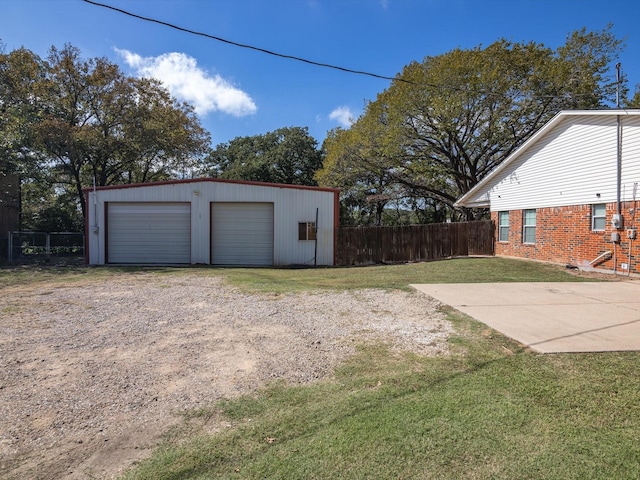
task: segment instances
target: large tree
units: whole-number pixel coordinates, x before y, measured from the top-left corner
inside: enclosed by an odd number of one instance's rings
[[[307,127],[284,127],[268,133],[254,136],[238,137],[229,142],[218,145],[210,155],[207,161],[210,175],[222,178],[230,179],[313,186],[317,184],[314,178],[314,173],[322,166],[323,156],[322,150],[318,148],[318,143],[308,132]]]
[[[369,118],[349,129],[338,128],[329,132],[322,146],[327,153],[322,169],[315,173],[318,184],[341,188],[341,224],[345,225],[360,224],[365,225],[369,224],[382,225],[383,211],[389,203],[399,199],[402,195],[392,180],[390,174],[384,166],[389,160],[385,154],[384,147],[376,142],[385,138],[378,130],[384,127],[383,123],[378,123],[377,127],[368,125]]]
[[[22,176],[32,176],[37,174],[39,156],[30,148],[32,139],[32,127],[42,116],[42,110],[39,101],[43,94],[44,80],[46,73],[46,67],[43,61],[29,50],[21,48],[8,53],[4,53],[4,48],[0,42],[0,174],[18,174]]]
[[[500,40],[485,48],[480,46],[469,50],[457,49],[444,54],[407,65],[397,79],[370,104],[351,129],[367,132],[344,137],[350,146],[327,144],[327,169],[333,169],[333,177],[347,170],[344,165],[354,163],[360,168],[386,174],[412,201],[438,206],[440,211],[447,209],[449,218],[475,219],[481,212],[465,209],[457,212],[453,207],[455,200],[475,185],[561,109],[604,108],[615,100],[615,76],[608,73],[620,50],[621,44],[608,29],[594,34],[583,30],[570,34],[565,45],[555,51],[536,43],[516,43]],[[324,172],[318,179],[333,178],[328,172]]]
[[[46,60],[41,60],[31,52],[22,49],[0,57],[0,72],[12,82],[3,84],[7,96],[3,106],[10,108],[7,118],[1,117],[0,132],[4,144],[20,154],[9,158],[7,167],[22,174],[26,203],[25,212],[33,217],[28,226],[45,228],[50,223],[51,212],[62,212],[70,216],[81,214],[80,224],[86,210],[85,199],[81,190],[94,184],[99,186],[167,179],[187,174],[209,151],[209,135],[201,126],[191,107],[176,101],[156,80],[128,77],[114,64],[104,58],[82,59],[78,48],[68,45],[62,49],[52,48]],[[52,211],[52,200],[58,203]]]

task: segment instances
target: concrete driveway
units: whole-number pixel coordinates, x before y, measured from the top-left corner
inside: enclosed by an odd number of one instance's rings
[[[411,285],[416,289],[478,320],[529,347],[543,353],[616,351],[640,350],[640,281],[628,281],[581,283],[550,283],[429,284]]]

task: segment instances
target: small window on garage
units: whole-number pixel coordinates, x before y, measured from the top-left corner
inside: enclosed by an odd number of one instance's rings
[[[316,226],[315,222],[300,222],[298,232],[299,230],[299,240],[316,240]]]
[[[606,204],[592,204],[591,226],[593,231],[604,231],[606,223]]]
[[[536,241],[536,209],[528,209],[523,211],[523,243],[528,244],[534,244]]]
[[[502,211],[498,213],[499,237],[499,242],[508,242],[509,236],[509,211]]]

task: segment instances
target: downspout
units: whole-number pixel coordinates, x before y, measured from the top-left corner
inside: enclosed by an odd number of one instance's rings
[[[336,189],[334,192],[333,218],[333,266],[335,266],[337,262],[337,240],[339,224],[340,216],[340,201],[339,197],[340,191]]]
[[[84,217],[84,257],[85,265],[90,265],[89,240],[89,213],[87,208]],[[84,192],[85,198],[85,204],[89,205],[89,193],[86,189]]]
[[[314,267],[317,266],[317,260],[318,240],[318,216],[319,210],[320,209],[316,208],[315,229],[314,237],[315,241],[314,248]]]
[[[21,186],[22,180],[20,176],[18,176],[18,227],[18,231],[22,231],[22,224],[23,220],[22,211],[22,190]]]
[[[93,190],[93,194],[94,224],[92,228],[92,233],[95,234],[95,239],[97,259],[96,263],[100,264],[99,263],[100,253],[100,236],[98,220],[98,208],[97,191],[96,182],[94,176]]]

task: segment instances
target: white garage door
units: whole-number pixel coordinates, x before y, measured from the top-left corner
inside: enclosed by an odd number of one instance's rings
[[[273,264],[273,203],[212,203],[211,214],[211,224],[212,228],[211,241],[211,263],[215,265],[245,265],[268,266]]]
[[[163,264],[190,264],[191,238],[191,219],[189,203],[119,203],[109,202],[107,210],[107,263]]]

